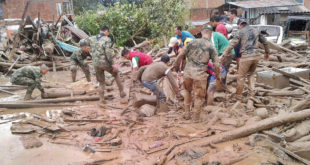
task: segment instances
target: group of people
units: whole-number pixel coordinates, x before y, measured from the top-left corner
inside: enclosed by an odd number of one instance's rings
[[[200,116],[204,103],[213,104],[213,96],[216,90],[226,90],[226,78],[232,59],[241,59],[238,63],[238,72],[237,89],[234,99],[242,99],[242,94],[246,76],[248,79],[250,96],[254,96],[254,73],[259,61],[258,42],[261,42],[265,48],[265,59],[269,58],[269,50],[266,39],[255,29],[249,26],[246,20],[237,18],[237,14],[236,10],[231,10],[229,18],[231,22],[236,21],[239,29],[232,38],[227,37],[229,32],[223,22],[220,16],[216,15],[211,17],[211,23],[202,27],[201,34],[202,38],[196,38],[188,32],[183,30],[180,26],[175,27],[175,37],[170,38],[168,54],[162,56],[160,62],[153,62],[151,57],[143,53],[129,50],[125,47],[121,52],[121,56],[131,61],[133,74],[132,79],[141,81],[142,84],[157,96],[157,108],[163,111],[167,110],[166,97],[163,91],[156,82],[166,75],[178,99],[184,99],[183,110],[184,108],[184,120],[192,119],[196,122],[200,121]],[[105,70],[113,75],[117,84],[121,99],[126,96],[123,85],[119,76],[118,65],[114,63],[113,57],[114,53],[111,40],[109,37],[109,27],[103,26],[98,35],[80,41],[80,50],[74,52],[71,56],[71,63],[72,81],[76,81],[76,76],[77,68],[80,67],[85,74],[87,81],[91,81],[89,66],[84,60],[90,55],[99,85],[100,107],[104,107],[105,103],[104,95],[105,81]],[[26,94],[25,99],[30,99],[32,91],[36,86],[41,92],[43,98],[45,94],[44,90],[40,84],[40,78],[48,71],[48,67],[43,64],[40,68],[29,66],[19,69],[12,75],[11,82],[14,84],[29,86]],[[171,68],[167,65],[170,61],[169,54],[174,52],[177,57]],[[178,78],[183,77],[183,84],[178,84],[172,72],[177,71]],[[184,96],[182,97],[179,90],[183,86],[185,90]],[[239,44],[239,50],[235,51]]]

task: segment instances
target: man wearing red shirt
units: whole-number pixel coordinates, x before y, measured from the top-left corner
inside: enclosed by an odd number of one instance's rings
[[[141,66],[149,65],[153,63],[153,61],[151,57],[143,53],[134,51],[131,51],[126,48],[124,48],[121,53],[122,57],[127,58],[125,59],[131,60],[132,64],[132,71],[134,72],[138,70],[138,68],[143,67]]]
[[[218,16],[212,16],[210,20],[211,24],[215,29],[216,27],[216,32],[222,33],[228,40],[228,34],[227,30],[225,26],[221,21],[220,23],[220,17]]]

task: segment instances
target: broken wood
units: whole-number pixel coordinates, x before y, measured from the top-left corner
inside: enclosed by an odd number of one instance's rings
[[[51,98],[55,98],[66,97],[80,95],[85,95],[86,93],[87,92],[83,90],[77,91],[73,91],[61,89],[62,90],[55,90],[57,91],[53,90],[47,91],[45,92],[47,96],[45,97],[44,98],[44,99]]]
[[[20,55],[10,67],[5,75],[6,77],[8,75],[14,66],[18,61],[21,57]]]
[[[290,107],[291,110],[296,112],[307,108],[310,107],[310,95],[309,95],[302,101],[301,101],[295,105],[291,108]]]
[[[64,122],[107,122],[110,120],[106,119],[64,119]]]
[[[13,47],[11,51],[10,52],[9,59],[11,62],[16,51],[16,49],[18,45],[20,38],[19,34],[22,30],[23,29],[24,21],[26,14],[27,11],[30,3],[32,1],[27,1],[27,2],[24,9],[20,24],[19,23],[19,28],[17,33],[14,37]]]
[[[134,106],[139,108],[140,107],[143,105],[148,104],[155,106],[157,105],[157,101],[156,96],[152,95],[146,95],[139,93],[138,93],[134,95],[134,100],[133,102]]]
[[[241,127],[231,131],[225,132],[224,133],[196,140],[195,145],[202,146],[207,146],[211,144],[215,144],[244,137],[253,134],[253,133],[273,128],[284,124],[293,122],[303,120],[309,117],[310,117],[310,109],[309,109],[298,112],[293,112],[289,114],[280,115],[257,122],[254,124]],[[161,164],[165,162],[167,157],[172,151],[175,147],[171,147],[164,155],[160,160]],[[191,147],[193,147],[193,144],[191,144]]]
[[[84,101],[97,101],[99,100],[99,96],[95,95],[96,96],[86,96],[76,97],[64,98],[48,99],[37,100],[27,101],[22,102],[24,103],[58,103],[67,102]]]
[[[73,106],[77,106],[74,104],[52,104],[36,103],[32,103],[16,102],[0,102],[0,107],[5,108],[12,109],[16,109],[31,108],[48,107],[58,107]]]
[[[36,120],[35,119],[32,119],[28,120],[25,122],[33,125],[38,126],[44,129],[46,129],[53,132],[59,131],[60,129],[59,127],[53,124],[49,124],[45,122]]]
[[[10,92],[6,90],[0,89],[0,92],[6,93],[11,95],[15,95],[15,93]]]

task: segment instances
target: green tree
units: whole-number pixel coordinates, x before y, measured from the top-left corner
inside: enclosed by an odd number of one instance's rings
[[[83,30],[93,35],[98,33],[100,28],[103,24],[109,26],[112,34],[117,46],[132,46],[132,39],[138,42],[142,37],[146,37],[150,39],[159,40],[163,36],[170,36],[174,35],[174,27],[177,25],[185,25],[185,17],[188,13],[190,11],[186,8],[184,0],[146,0],[141,3],[122,3],[118,2],[108,8],[101,7],[96,10],[87,11],[82,14],[84,15],[79,15],[76,20],[79,27]],[[101,15],[98,13],[104,13]],[[97,12],[102,11],[104,12]]]

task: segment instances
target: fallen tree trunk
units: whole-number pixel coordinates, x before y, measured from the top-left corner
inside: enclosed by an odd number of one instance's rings
[[[99,96],[95,95],[96,96],[89,96],[75,97],[61,98],[53,99],[49,99],[35,100],[19,102],[19,103],[23,104],[40,103],[60,103],[67,102],[84,101],[97,101],[99,100]],[[5,102],[7,103],[2,103],[5,104],[12,104],[17,102]],[[105,98],[108,99],[109,99],[109,97]]]
[[[207,146],[211,144],[215,144],[244,137],[245,137],[257,132],[273,128],[284,124],[293,122],[303,120],[309,117],[310,117],[310,109],[309,109],[298,112],[295,112],[288,114],[279,115],[274,117],[265,119],[248,126],[244,126],[231,131],[205,138],[200,139],[195,142],[197,146]],[[166,154],[160,159],[166,159],[169,153],[173,151],[171,151],[167,154]],[[192,145],[191,143],[189,147],[193,147],[193,143]]]
[[[0,107],[3,108],[16,109],[31,108],[52,107],[57,107],[72,106],[76,106],[73,104],[50,104],[34,103],[29,103],[19,102],[15,102],[13,103],[0,103]]]
[[[47,96],[45,97],[44,98],[44,99],[53,98],[67,97],[72,96],[81,95],[85,95],[86,93],[87,92],[82,90],[78,91],[62,90],[63,91],[55,90],[57,91],[53,90],[55,91],[47,91],[45,92]]]

